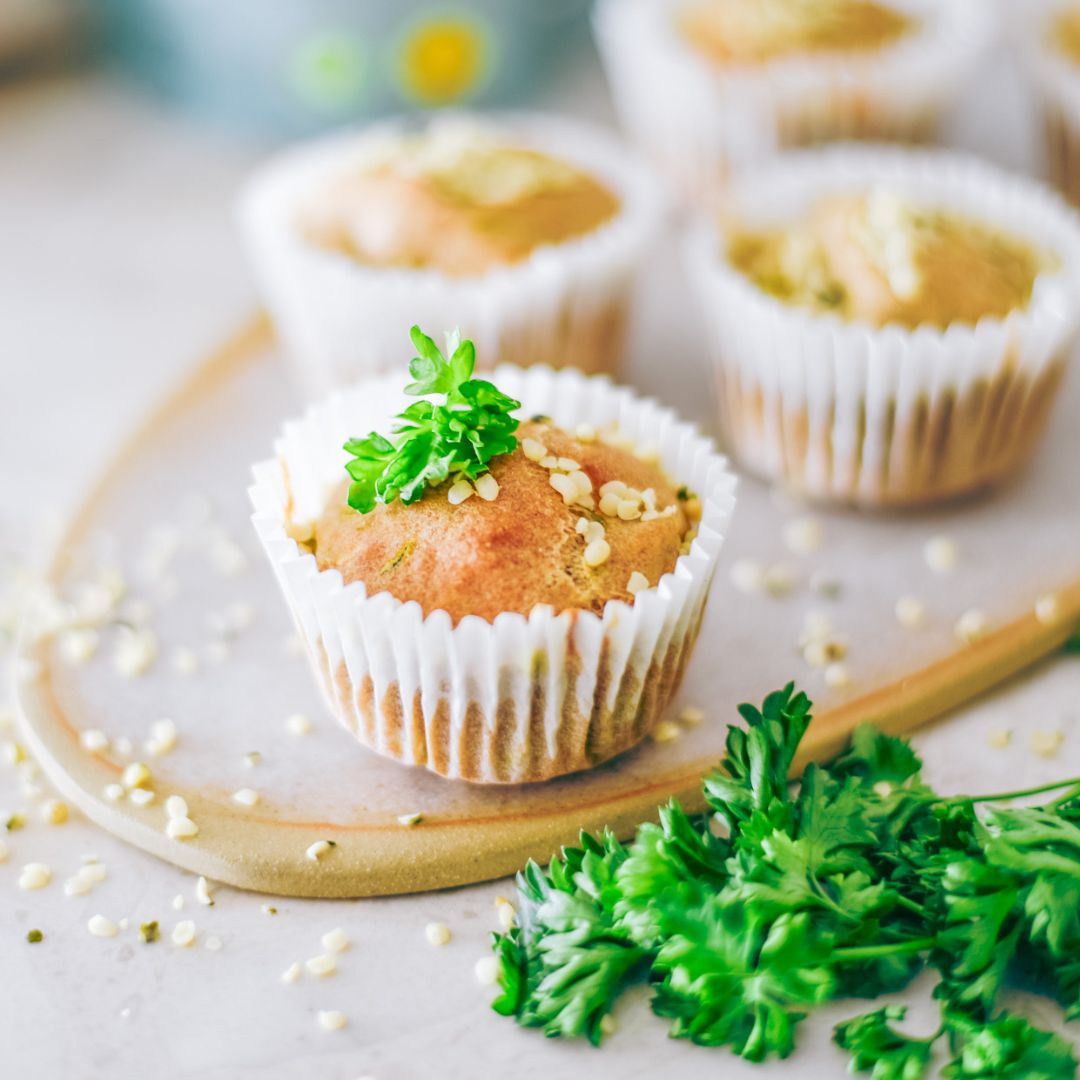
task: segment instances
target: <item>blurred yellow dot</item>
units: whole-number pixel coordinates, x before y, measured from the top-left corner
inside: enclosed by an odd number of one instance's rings
[[[488,59],[488,42],[482,30],[475,22],[460,19],[428,20],[414,28],[405,39],[402,51],[402,75],[404,86],[409,95],[428,105],[448,104],[465,96],[478,85],[486,71]]]

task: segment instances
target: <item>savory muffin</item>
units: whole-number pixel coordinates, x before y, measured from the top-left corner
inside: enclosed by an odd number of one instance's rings
[[[919,21],[904,11],[873,0],[757,0],[753,4],[742,0],[690,0],[678,10],[677,23],[685,38],[717,64],[756,64],[780,57],[804,53],[835,52],[872,52],[894,43],[917,28]]]
[[[633,592],[653,585],[673,569],[690,525],[676,486],[657,465],[601,440],[582,441],[545,420],[520,424],[517,449],[492,461],[490,474],[497,486],[497,497],[489,501],[477,495],[454,505],[447,497],[451,482],[414,504],[389,503],[361,516],[347,504],[347,481],[337,489],[315,526],[311,545],[320,569],[338,569],[346,582],[363,581],[369,593],[387,590],[398,600],[419,602],[425,614],[442,609],[456,621],[469,614],[492,620],[503,611],[528,615],[537,604],[549,605],[557,612],[574,609],[600,612],[610,599],[632,600]]]
[[[245,190],[240,208],[257,281],[289,359],[307,390],[318,395],[367,375],[397,369],[402,363],[401,328],[416,321],[438,325],[453,323],[476,342],[485,361],[577,367],[587,371],[614,371],[621,356],[634,279],[661,221],[664,199],[652,175],[612,134],[579,121],[525,114],[436,114],[402,119],[302,145],[260,168]]]
[[[995,6],[982,0],[598,0],[595,19],[597,41],[623,127],[661,166],[684,198],[708,209],[723,201],[730,177],[786,148],[850,139],[925,142],[934,140],[942,117],[993,39]]]
[[[921,205],[883,187],[865,194],[830,196],[819,201],[797,219],[780,226],[758,230],[733,229],[727,241],[729,262],[761,289],[780,300],[817,313],[835,313],[843,319],[879,327],[894,323],[911,329],[924,324],[943,329],[954,323],[974,324],[984,317],[1002,318],[1027,305],[1038,272],[1052,263],[1050,256],[1004,230],[950,210]]]
[[[314,243],[375,267],[433,268],[454,277],[473,275],[520,262],[539,247],[562,243],[594,231],[618,213],[620,199],[598,179],[567,161],[524,146],[517,146],[465,127],[445,127],[428,134],[406,136],[373,159],[329,181],[299,210],[299,226]]]
[[[789,153],[769,167],[748,172],[734,185],[721,228],[713,221],[702,221],[688,246],[692,279],[710,329],[723,421],[730,444],[748,468],[807,497],[871,507],[916,506],[975,492],[1012,476],[1032,457],[1043,432],[1078,330],[1080,277],[1080,223],[1056,196],[1034,181],[1019,179],[959,154],[851,147]]]
[[[1040,127],[1045,146],[1047,172],[1052,182],[1076,205],[1080,205],[1080,56],[1080,4],[1075,0],[1028,0],[1015,14],[1014,24],[1020,52],[1034,90],[1041,121]]]
[[[677,690],[691,654],[734,499],[734,477],[710,441],[658,404],[578,372],[498,367],[493,383],[473,377],[472,344],[452,337],[445,357],[415,327],[410,406],[401,411],[401,380],[396,376],[360,383],[286,426],[274,459],[256,467],[255,521],[333,713],[361,742],[387,756],[450,777],[489,784],[534,781],[595,766],[647,738]]]

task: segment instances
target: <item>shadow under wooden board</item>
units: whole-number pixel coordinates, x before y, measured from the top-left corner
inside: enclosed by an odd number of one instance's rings
[[[79,604],[92,603],[103,566],[119,568],[129,588],[91,658],[65,637],[22,642],[17,670],[19,709],[28,746],[61,792],[94,821],[132,843],[193,872],[243,888],[290,895],[333,897],[379,895],[446,887],[501,876],[574,840],[581,828],[628,834],[671,796],[701,808],[700,777],[716,764],[736,705],[795,679],[818,703],[803,757],[828,757],[864,719],[899,733],[944,713],[1061,645],[1080,618],[1080,384],[1073,378],[1044,451],[1022,480],[996,495],[934,512],[893,517],[813,510],[824,527],[824,543],[816,552],[794,556],[783,547],[783,524],[802,512],[746,479],[697,647],[672,717],[685,705],[701,706],[706,718],[668,743],[651,742],[592,772],[533,786],[481,788],[395,764],[362,748],[326,714],[292,637],[287,614],[252,534],[246,492],[251,463],[266,456],[282,420],[299,409],[267,325],[260,319],[202,364],[127,443],[73,517],[50,572],[55,590]],[[830,690],[800,655],[797,638],[809,612],[824,612],[849,643],[850,687]],[[728,581],[732,560],[747,557],[790,565],[795,584],[785,596],[739,594]],[[145,626],[156,641],[156,659],[136,678],[118,672],[115,651],[130,642],[130,625]],[[131,760],[148,760],[154,801],[144,805],[106,795]],[[166,836],[164,802],[170,793],[184,796],[200,833],[184,842]],[[961,557],[951,574],[936,574],[925,564],[923,544],[938,533],[955,539]],[[958,645],[952,629],[958,617],[972,607],[984,611],[991,630],[974,645]],[[155,720],[172,718],[180,735],[171,753],[148,759],[143,748]],[[895,619],[895,600],[906,592],[924,600],[926,626],[907,630]],[[1033,614],[1036,597],[1053,592],[1059,617],[1048,623]],[[108,750],[88,751],[79,735],[90,728],[105,733]],[[311,733],[299,735],[286,721],[294,713],[311,718]],[[321,838],[335,844],[317,863],[304,853]],[[253,806],[232,797],[241,788],[258,793]],[[833,583],[837,595],[823,596],[810,579]],[[418,812],[421,822],[404,826],[398,819]]]

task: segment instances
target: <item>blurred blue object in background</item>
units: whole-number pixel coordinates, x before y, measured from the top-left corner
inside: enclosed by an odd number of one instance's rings
[[[589,0],[475,0],[454,4],[417,0],[100,0],[102,40],[108,55],[144,83],[211,120],[263,133],[291,135],[407,109],[456,104],[498,105],[524,101],[556,73],[567,55],[586,43]]]

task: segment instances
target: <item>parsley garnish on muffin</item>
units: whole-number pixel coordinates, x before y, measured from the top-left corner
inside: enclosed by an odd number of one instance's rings
[[[414,325],[409,333],[418,355],[412,359],[408,368],[414,381],[405,387],[405,394],[421,398],[399,414],[390,439],[372,431],[366,438],[349,440],[343,448],[355,458],[345,466],[352,480],[348,494],[348,504],[363,515],[372,511],[377,503],[388,504],[397,499],[408,505],[420,499],[427,487],[436,487],[452,477],[473,482],[488,471],[491,458],[514,451],[518,443],[514,433],[520,422],[510,414],[521,407],[519,402],[503,394],[490,381],[472,378],[476,352],[472,340],[461,340],[456,332],[448,335],[449,362],[432,339]],[[427,398],[434,395],[444,395],[444,402],[437,404]]]

